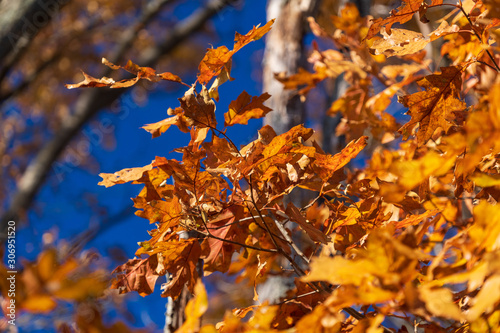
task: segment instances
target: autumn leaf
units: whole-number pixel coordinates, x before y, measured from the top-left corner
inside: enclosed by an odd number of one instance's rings
[[[110,78],[104,77],[100,79],[97,79],[83,72],[82,73],[85,79],[81,82],[76,84],[67,84],[65,88],[71,89],[85,87],[98,87],[121,88],[126,88],[134,85],[141,79],[146,79],[153,82],[157,82],[161,80],[166,80],[180,83],[184,83],[178,76],[168,72],[157,74],[155,70],[149,67],[141,67],[129,60],[125,66],[116,65],[110,62],[106,58],[102,58],[102,63],[112,69],[116,70],[121,68],[135,75],[135,78],[120,80],[122,81],[116,81]]]
[[[259,40],[261,38],[268,32],[269,32],[275,20],[275,18],[269,21],[262,27],[257,26],[256,28],[254,25],[253,29],[246,34],[242,35],[236,32],[235,34],[234,42],[235,40],[234,49],[235,52],[239,50],[244,46],[253,41]]]
[[[407,161],[399,161],[395,162],[390,166],[389,171],[396,176],[397,181],[393,183],[383,182],[380,183],[380,193],[387,202],[398,202],[404,199],[404,195],[409,191],[424,182],[426,182],[431,175],[438,176],[443,175],[451,169],[455,163],[456,159],[456,155],[452,154],[440,154],[436,152],[430,151],[419,159]],[[421,198],[422,200],[426,198]]]
[[[184,117],[185,116],[181,113],[152,124],[148,124],[142,127],[142,128],[151,133],[153,138],[158,137],[167,131],[172,125],[176,125],[182,132],[189,132],[188,125],[190,121]]]
[[[312,88],[314,88],[318,83],[322,81],[328,77],[325,67],[318,67],[317,72],[312,73],[302,68],[299,68],[297,73],[289,76],[286,75],[286,73],[276,73],[274,78],[284,84],[284,89],[296,89],[300,86],[307,86],[301,90],[300,94],[303,94]]]
[[[300,226],[313,241],[322,243],[327,245],[329,238],[325,234],[316,228],[305,219],[300,213],[297,207],[293,203],[289,203],[285,212],[286,212],[289,217]]]
[[[352,141],[339,153],[335,155],[327,155],[317,153],[315,156],[314,169],[324,182],[331,178],[336,171],[340,169],[348,163],[355,157],[356,157],[363,148],[367,145],[367,139],[369,138],[364,136],[355,141]]]
[[[420,224],[423,220],[432,217],[438,213],[439,213],[439,210],[430,210],[422,214],[410,215],[408,216],[404,219],[400,221],[394,222],[394,224],[397,229],[401,228],[405,228],[409,226],[416,225]]]
[[[237,100],[231,102],[229,106],[229,111],[224,114],[225,126],[231,126],[235,124],[241,124],[246,125],[249,119],[256,119],[264,117],[268,113],[273,110],[263,104],[265,101],[271,97],[269,94],[265,93],[260,96],[251,96],[244,91],[238,96]]]
[[[341,16],[332,15],[331,19],[336,28],[349,33],[353,33],[359,30],[362,24],[362,19],[360,15],[359,11],[355,4],[351,3],[346,3],[346,5],[340,10]]]
[[[199,128],[208,127],[215,128],[217,124],[215,116],[215,103],[210,97],[207,89],[204,86],[202,90],[198,95],[193,87],[185,93],[184,97],[179,99],[181,106],[184,111],[184,115],[191,120],[193,125]]]
[[[198,278],[197,264],[202,254],[202,250],[198,240],[196,239],[189,239],[172,242],[163,242],[157,243],[154,252],[161,253],[165,270],[169,272],[171,276],[166,284],[162,285],[162,297],[170,297],[177,298],[180,294],[185,284],[192,293]]]
[[[178,333],[190,333],[199,331],[201,322],[201,318],[208,308],[208,299],[206,291],[204,286],[200,278],[196,283],[194,287],[194,297],[190,299],[184,310],[185,312],[186,319],[180,328],[175,331]]]
[[[391,11],[391,15],[386,18],[380,18],[373,20],[365,40],[373,38],[377,34],[385,27],[385,31],[389,36],[391,33],[391,28],[393,24],[398,23],[402,24],[407,22],[412,19],[413,15],[423,7],[429,8],[441,5],[443,2],[443,0],[432,0],[432,4],[428,5],[424,2],[417,0],[403,0],[403,5],[396,9]]]
[[[459,99],[461,90],[462,82],[461,78],[462,70],[458,67],[441,67],[442,73],[430,75],[417,82],[417,83],[426,90],[409,95],[403,97],[403,105],[409,108],[408,113],[411,117],[411,120],[398,130],[403,134],[404,139],[408,138],[414,128],[419,125],[417,135],[417,143],[420,145],[425,144],[432,136],[437,129],[442,128],[446,133],[452,124],[447,120],[453,112],[463,111],[467,105]]]
[[[418,32],[404,29],[392,29],[390,34],[383,30],[381,32],[383,38],[379,39],[374,39],[368,42],[371,52],[376,55],[383,54],[388,57],[395,56],[401,56],[416,53],[425,48],[428,43],[448,34],[459,32],[459,28],[456,24],[451,26],[445,21],[443,21],[440,26],[427,37]]]
[[[106,59],[102,57],[102,63],[109,67],[113,69],[123,69],[135,75],[136,75],[136,79],[134,83],[141,79],[146,79],[153,82],[157,82],[161,80],[165,80],[174,82],[183,83],[180,77],[171,73],[167,72],[162,73],[158,74],[156,72],[153,68],[147,67],[142,67],[136,64],[129,60],[125,66],[116,65],[110,62]]]
[[[143,297],[152,293],[159,275],[156,271],[158,264],[157,254],[144,259],[133,259],[122,265],[117,267],[113,272],[117,275],[111,286],[112,289],[118,289],[120,293],[127,293],[132,291],[136,291]]]
[[[453,300],[453,295],[450,289],[442,288],[430,288],[426,286],[423,286],[418,289],[420,299],[425,303],[426,308],[432,315],[445,318],[453,319],[459,321],[463,318],[460,310]]]
[[[245,216],[243,207],[238,205],[234,205],[229,207],[217,215],[211,218],[207,226],[209,233],[217,238],[210,237],[205,240],[207,246],[209,250],[209,254],[205,259],[205,271],[210,272],[218,271],[225,272],[229,269],[233,253],[241,249],[238,245],[225,242],[224,240],[232,241],[244,244],[248,230],[248,223],[237,221]]]
[[[102,185],[106,187],[110,187],[116,185],[138,180],[143,176],[143,174],[147,172],[153,168],[152,163],[143,167],[133,168],[129,168],[116,172],[112,174],[106,173],[102,173],[98,175],[104,179],[97,185]]]
[[[218,76],[224,69],[228,76],[231,68],[231,59],[234,52],[229,50],[226,46],[221,46],[216,49],[208,49],[204,57],[200,63],[198,69],[199,71],[198,80],[201,84],[205,84],[209,82],[213,77]]]
[[[426,39],[421,33],[403,29],[392,29],[390,34],[384,31],[382,33],[383,38],[381,39],[374,40],[370,47],[371,52],[376,55],[383,54],[388,57],[395,56],[400,56],[415,53],[425,48],[425,46],[431,41]]]
[[[235,41],[233,50],[229,50],[226,46],[222,46],[215,49],[208,49],[198,68],[199,72],[198,77],[198,81],[203,85],[207,84],[212,78],[218,76],[222,73],[226,78],[230,78],[231,62],[232,56],[243,47],[249,43],[257,40],[263,37],[270,29],[275,20],[274,19],[267,22],[263,27],[255,27],[245,35],[242,35],[238,33],[235,34]]]
[[[83,88],[90,87],[108,87],[116,83],[113,79],[106,77],[104,77],[100,79],[95,78],[87,74],[82,71],[83,77],[84,75],[84,80],[79,83],[75,84],[69,84],[65,85],[67,89],[71,89],[85,87]]]

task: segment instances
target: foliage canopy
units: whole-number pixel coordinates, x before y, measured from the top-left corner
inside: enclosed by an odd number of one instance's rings
[[[264,36],[272,28],[272,21],[243,35],[236,34],[233,50],[224,46],[209,49],[200,64],[197,82],[189,86],[173,73],[158,73],[130,62],[122,67],[103,60],[108,67],[130,71],[136,78],[116,82],[108,78],[97,79],[85,74],[85,81],[68,87],[128,87],[142,80],[171,80],[189,87],[177,106],[168,110],[169,118],[143,126],[154,138],[164,134],[172,125],[191,135],[189,144],[176,150],[182,154],[182,161],[157,156],[149,165],[101,175],[104,187],[129,182],[145,186],[133,201],[137,214],[152,223],[151,238],[141,243],[136,256],[116,269],[116,277],[111,287],[123,293],[135,291],[144,296],[153,293],[158,277],[169,273],[170,279],[162,287],[162,296],[178,297],[185,285],[195,294],[186,311],[187,320],[179,332],[264,332],[294,328],[299,332],[381,332],[390,328],[401,333],[417,327],[426,332],[500,332],[500,248],[499,171],[500,89],[498,45],[500,18],[495,2],[466,1],[451,5],[435,0],[430,4],[414,0],[407,0],[387,17],[371,20],[360,16],[355,6],[348,4],[339,15],[331,17],[336,30],[332,35],[312,18],[308,21],[314,34],[331,42],[335,48],[322,50],[316,44],[309,58],[315,71],[288,76],[276,73],[283,85],[304,96],[320,82],[343,74],[350,87],[327,111],[331,116],[341,112],[343,119],[336,132],[346,136],[349,143],[335,156],[322,151],[313,130],[300,125],[278,135],[269,125],[259,129],[257,139],[240,148],[226,135],[227,126],[246,125],[249,119],[260,118],[272,111],[264,104],[270,95],[252,96],[243,91],[224,114],[224,125],[218,125],[215,114],[219,97],[218,86],[230,80],[231,56],[245,45]],[[228,311],[220,324],[200,326],[200,320],[209,305],[197,266],[202,258],[204,275],[219,272],[236,275],[236,280],[254,288],[254,306]],[[275,274],[296,275],[295,287],[279,305],[260,304],[256,286]],[[430,35],[391,26],[410,21],[415,15],[422,23],[436,26]],[[440,53],[447,65],[435,71],[424,49],[441,41]],[[345,173],[345,166],[368,147],[371,152],[366,167]],[[286,198],[296,189],[313,192],[313,199],[299,206]],[[395,95],[411,117],[403,123],[391,114]],[[294,271],[283,270],[279,258],[287,259]],[[49,299],[62,297],[58,290],[42,294]],[[30,297],[19,302],[29,309]],[[42,266],[48,254],[44,254],[37,265]],[[77,300],[81,295],[63,295]]]

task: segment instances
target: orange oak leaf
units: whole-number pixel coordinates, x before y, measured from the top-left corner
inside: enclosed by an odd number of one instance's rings
[[[410,121],[398,130],[406,141],[412,131],[418,124],[419,128],[416,135],[418,145],[425,144],[432,136],[437,128],[442,128],[445,132],[453,125],[447,120],[453,112],[462,111],[467,107],[463,101],[459,100],[462,83],[461,75],[462,71],[460,67],[453,66],[441,68],[442,73],[430,75],[416,82],[426,90],[402,97],[403,105],[409,108],[408,114],[412,117]]]
[[[287,132],[273,138],[269,144],[265,147],[262,153],[265,159],[275,155],[279,153],[285,153],[292,149],[292,144],[301,138],[304,141],[308,140],[313,134],[313,130],[305,127],[301,124],[294,127]]]
[[[236,32],[234,40],[235,41],[234,48],[234,52],[239,50],[246,45],[253,41],[259,40],[268,32],[269,32],[275,20],[276,19],[272,19],[263,26],[261,27],[257,26],[256,28],[254,25],[253,29],[246,34],[242,35]]]
[[[231,59],[234,52],[229,50],[226,46],[221,46],[215,49],[208,49],[204,57],[200,63],[198,69],[199,71],[198,80],[201,84],[205,84],[209,82],[213,77],[218,76],[223,69],[229,75],[231,67]]]
[[[438,213],[439,213],[439,210],[429,210],[431,211],[427,211],[424,213],[415,215],[411,215],[407,217],[401,221],[394,222],[394,224],[397,229],[401,228],[405,228],[412,225],[417,225],[423,221],[424,219],[432,217]]]
[[[161,252],[164,267],[171,275],[166,284],[162,285],[162,297],[173,297],[174,299],[179,296],[186,284],[188,288],[192,293],[198,277],[197,264],[202,254],[202,250],[198,239],[187,239],[189,240],[184,240],[169,242],[162,242],[158,243],[155,252]]]
[[[401,56],[418,52],[423,49],[431,41],[427,39],[420,33],[404,29],[392,29],[390,34],[384,31],[380,34],[384,37],[373,41],[373,42],[370,46],[370,51],[376,55],[383,54],[388,57],[395,56]]]
[[[347,3],[344,8],[342,8],[340,16],[332,15],[331,19],[336,28],[346,32],[347,33],[353,33],[359,31],[362,24],[362,19],[358,9],[354,3]]]
[[[300,93],[302,94],[315,87],[318,83],[322,81],[328,77],[327,72],[325,67],[318,67],[316,72],[312,73],[302,68],[298,68],[298,73],[286,77],[286,73],[276,73],[274,78],[284,84],[284,89],[296,89],[300,86],[306,85],[306,87],[302,89]]]
[[[120,294],[136,291],[143,297],[150,294],[154,291],[155,284],[159,276],[156,270],[158,263],[157,255],[153,255],[145,259],[133,259],[122,265],[117,267],[113,272],[117,275],[111,286],[112,289],[119,289]]]
[[[110,62],[106,59],[102,57],[102,63],[109,67],[113,69],[123,69],[135,75],[137,75],[134,83],[141,79],[146,79],[153,82],[157,82],[161,80],[166,80],[175,82],[182,83],[181,77],[168,72],[157,74],[153,68],[147,67],[142,67],[136,64],[129,60],[125,66],[116,65]]]
[[[112,78],[105,77],[98,79],[87,74],[82,71],[82,73],[84,76],[84,80],[76,84],[69,84],[65,85],[67,89],[71,89],[83,87],[108,87],[116,83],[115,82]]]
[[[430,176],[441,176],[450,170],[454,165],[457,157],[456,154],[440,154],[431,150],[419,159],[404,161],[397,161],[390,165],[389,171],[397,177],[396,183],[381,182],[380,187],[380,193],[387,202],[398,202],[404,199],[404,195],[410,190],[427,181]]]
[[[168,114],[173,116],[152,124],[148,124],[142,127],[144,129],[148,132],[152,134],[152,138],[158,137],[168,130],[172,125],[176,125],[181,131],[185,133],[189,132],[189,126],[191,122],[189,119],[184,116],[184,112],[182,108],[178,107],[179,108],[173,109],[169,108]]]
[[[441,5],[443,2],[443,0],[432,0],[432,4],[428,5],[420,0],[403,0],[403,5],[396,9],[391,11],[391,15],[386,18],[380,18],[373,20],[365,40],[370,39],[380,32],[384,26],[387,34],[391,35],[391,28],[393,24],[398,23],[402,24],[407,22],[412,19],[413,15],[417,12],[423,7],[425,9]]]
[[[199,94],[195,91],[194,86],[185,93],[184,97],[180,98],[181,107],[184,111],[184,115],[190,119],[196,127],[200,128],[209,127],[216,127],[217,124],[215,114],[215,103],[210,97],[207,89],[204,86]]]
[[[292,221],[296,222],[307,234],[313,241],[322,243],[327,244],[330,238],[321,231],[315,227],[306,220],[304,216],[302,216],[299,210],[293,203],[289,203],[286,210],[286,214],[290,217]]]
[[[178,333],[187,333],[198,332],[200,327],[201,318],[208,308],[208,298],[206,290],[200,278],[196,284],[194,288],[194,297],[190,299],[186,306],[184,310],[185,312],[186,319],[180,328],[175,331]]]
[[[418,32],[404,29],[391,29],[391,33],[389,34],[383,29],[381,33],[383,38],[373,40],[370,44],[370,51],[375,55],[383,54],[388,57],[395,56],[402,56],[416,53],[425,48],[428,43],[448,34],[459,32],[459,28],[456,24],[451,26],[444,20],[436,30],[435,30],[427,37]]]
[[[219,239],[209,237],[205,242],[209,249],[209,253],[205,260],[205,271],[210,272],[216,271],[225,272],[228,270],[231,263],[232,254],[240,249],[238,245],[226,242],[223,240],[235,241],[240,243],[244,243],[248,232],[248,223],[237,221],[244,216],[244,209],[242,206],[234,205],[226,209],[216,216],[211,218],[207,226],[209,233]]]
[[[355,157],[356,157],[363,148],[367,145],[367,141],[368,137],[364,136],[355,141],[351,141],[341,152],[335,155],[329,155],[317,153],[315,156],[315,160],[312,166],[323,181],[328,181],[333,175],[336,171],[340,169],[348,163]]]
[[[273,110],[263,104],[271,96],[267,93],[265,93],[260,96],[251,96],[245,91],[243,91],[236,100],[231,102],[229,106],[229,111],[224,114],[225,122],[225,126],[231,126],[235,124],[241,124],[246,125],[249,119],[256,119],[264,117],[268,113]]]
[[[233,51],[224,46],[219,47],[216,49],[208,49],[198,68],[199,72],[197,81],[204,85],[216,76],[219,76],[224,70],[224,75],[228,78],[231,68],[231,60],[233,55],[243,47],[249,43],[257,40],[263,37],[270,29],[275,20],[274,19],[267,22],[263,27],[255,27],[245,35],[242,35],[238,33],[235,34],[235,41]]]
[[[121,88],[126,88],[134,85],[141,79],[146,79],[153,82],[157,82],[161,80],[166,80],[181,83],[183,83],[180,77],[168,72],[157,74],[155,70],[149,67],[141,67],[129,60],[125,66],[116,65],[110,62],[106,59],[102,57],[102,63],[112,69],[116,70],[121,68],[137,76],[130,79],[125,79],[120,81],[116,81],[110,78],[104,77],[100,79],[95,78],[83,72],[85,80],[76,84],[68,84],[64,86],[69,89],[84,87],[98,87]]]
[[[110,187],[117,184],[121,184],[140,179],[143,175],[143,174],[147,172],[153,168],[152,163],[143,167],[131,168],[127,168],[117,172],[111,174],[109,173],[101,173],[98,175],[104,179],[97,185],[102,185],[106,187]]]

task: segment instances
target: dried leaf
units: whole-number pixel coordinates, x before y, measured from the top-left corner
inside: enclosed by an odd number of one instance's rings
[[[377,34],[385,27],[385,32],[390,35],[391,33],[391,28],[393,24],[398,23],[402,24],[408,22],[419,9],[424,6],[424,7],[429,8],[441,5],[443,2],[443,0],[432,0],[432,4],[428,5],[426,3],[419,0],[403,0],[403,5],[396,9],[391,11],[391,15],[386,18],[380,18],[373,20],[368,33],[364,40],[373,38]]]
[[[224,114],[225,126],[231,126],[235,124],[241,124],[246,125],[249,119],[256,119],[264,117],[268,113],[273,110],[262,104],[271,97],[269,94],[265,93],[260,96],[251,96],[244,91],[238,96],[237,100],[231,102],[229,106],[229,111]]]
[[[403,97],[403,105],[409,108],[408,114],[413,118],[398,131],[403,134],[404,139],[408,138],[412,130],[415,126],[419,125],[419,129],[417,133],[417,143],[421,145],[427,142],[438,128],[442,128],[446,133],[452,124],[447,120],[451,113],[464,110],[466,106],[464,102],[459,100],[462,83],[461,76],[462,72],[460,68],[456,67],[442,67],[442,73],[430,75],[419,81],[418,84],[427,90]]]
[[[106,187],[110,187],[116,185],[138,180],[143,176],[143,174],[147,172],[153,168],[152,163],[143,167],[131,168],[124,169],[120,171],[116,172],[112,174],[106,173],[102,173],[98,175],[104,179],[97,185],[102,185]]]

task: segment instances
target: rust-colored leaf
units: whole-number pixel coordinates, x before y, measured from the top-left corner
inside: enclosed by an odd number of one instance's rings
[[[426,90],[403,97],[403,105],[409,108],[408,113],[411,117],[411,120],[399,129],[405,139],[407,139],[415,127],[419,124],[417,135],[417,143],[421,145],[427,142],[438,128],[442,128],[446,133],[452,124],[448,121],[449,115],[455,112],[464,110],[466,107],[465,103],[459,99],[461,90],[462,82],[461,76],[462,70],[458,67],[441,67],[442,73],[430,75],[419,81],[418,84]]]
[[[120,171],[116,172],[112,174],[108,173],[102,173],[98,175],[104,179],[97,184],[107,187],[113,186],[117,184],[121,184],[133,181],[140,179],[143,175],[145,173],[153,168],[152,163],[143,167],[131,168],[124,169]]]
[[[197,265],[202,253],[201,247],[199,241],[196,239],[188,239],[179,241],[158,243],[155,252],[161,253],[165,270],[169,272],[171,276],[167,283],[162,286],[162,296],[175,298],[179,296],[185,284],[192,293],[198,277]]]
[[[355,157],[359,154],[359,153],[367,144],[368,137],[364,136],[355,141],[351,141],[340,153],[333,155],[319,154],[318,152],[315,156],[315,160],[313,166],[318,175],[319,175],[324,182],[331,178],[336,171],[340,169],[348,163]]]
[[[220,75],[222,73],[226,79],[222,81],[226,81],[230,76],[232,56],[244,46],[251,42],[259,39],[270,30],[273,23],[274,23],[274,18],[265,25],[261,27],[255,27],[245,35],[242,35],[236,32],[235,39],[235,43],[232,51],[225,46],[221,46],[215,49],[208,49],[198,68],[199,72],[198,77],[198,82],[204,85],[208,83],[213,78]],[[214,97],[217,99],[217,88],[222,82],[213,87],[216,94]]]
[[[133,259],[122,265],[116,268],[113,272],[117,274],[116,278],[113,282],[111,288],[118,289],[120,293],[125,293],[135,291],[139,293],[143,297],[150,294],[154,291],[155,284],[159,276],[156,270],[158,264],[158,260],[156,254],[145,259]]]
[[[85,87],[83,88],[92,87],[108,87],[116,83],[113,79],[106,77],[104,77],[100,79],[95,78],[87,74],[82,71],[82,73],[84,76],[84,80],[76,84],[67,84],[65,85],[67,89],[71,89]]]
[[[266,100],[270,98],[269,94],[265,93],[260,96],[251,96],[244,91],[238,96],[237,100],[231,102],[229,106],[229,111],[224,114],[225,122],[225,126],[231,126],[235,124],[241,124],[246,125],[249,119],[256,119],[264,117],[268,113],[273,110],[263,104]]]
[[[398,23],[402,24],[407,22],[412,19],[413,15],[423,6],[427,6],[425,7],[428,8],[434,7],[442,4],[444,0],[432,0],[432,4],[428,5],[426,3],[419,0],[403,0],[403,5],[395,10],[391,11],[391,15],[386,18],[380,18],[373,20],[372,24],[365,39],[370,39],[372,38],[381,31],[381,29],[385,27],[385,32],[390,35],[391,33],[391,28],[393,24]]]
[[[246,34],[242,35],[236,32],[234,40],[235,42],[233,51],[235,52],[239,50],[246,45],[253,41],[259,40],[261,38],[268,32],[269,32],[275,20],[276,19],[271,19],[273,20],[268,21],[264,26],[260,27],[259,26],[255,27]]]
[[[289,203],[286,210],[287,215],[302,228],[313,241],[318,242],[325,244],[329,243],[329,238],[321,231],[316,228],[305,219],[301,214],[297,207],[293,203]]]
[[[193,87],[185,93],[184,97],[179,99],[181,106],[184,111],[185,116],[192,120],[194,126],[201,128],[206,127],[216,127],[217,124],[215,116],[215,103],[210,97],[207,89],[204,86],[202,90],[198,95]]]

